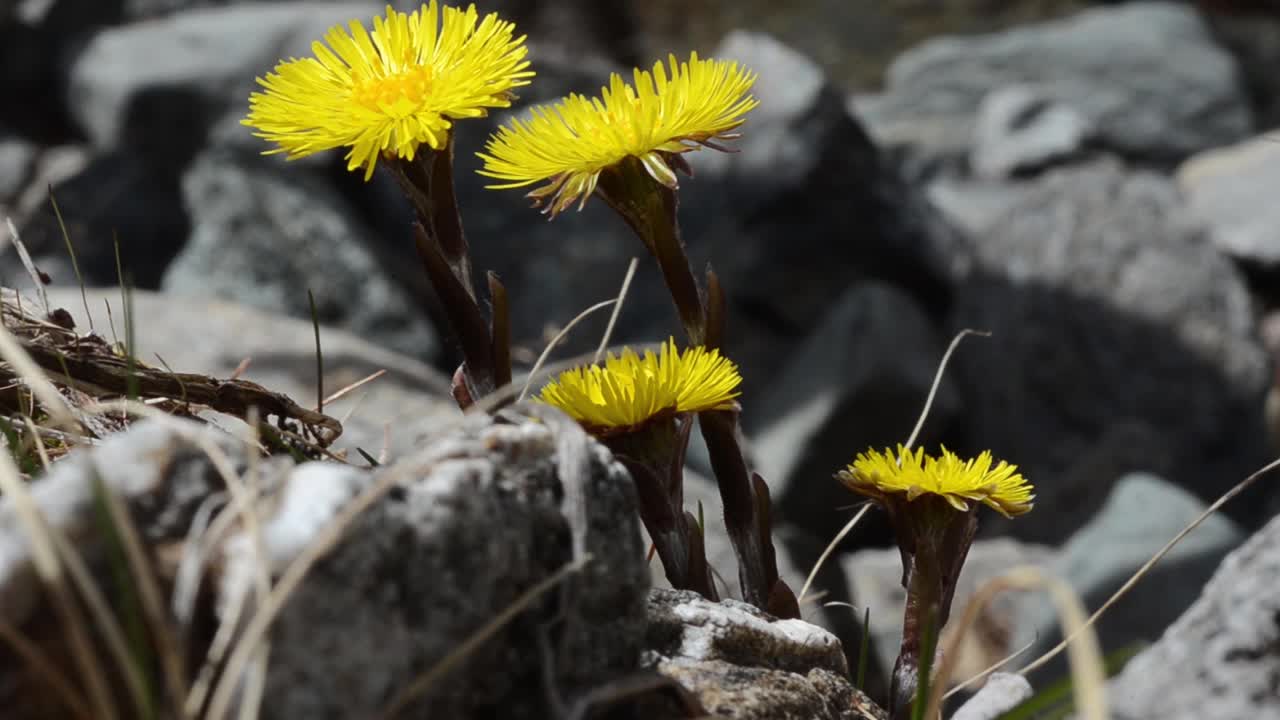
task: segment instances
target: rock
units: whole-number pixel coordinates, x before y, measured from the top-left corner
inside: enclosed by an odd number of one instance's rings
[[[136,291],[132,295],[137,356],[144,362],[179,372],[201,373],[218,378],[229,378],[243,362],[248,361],[241,377],[293,398],[300,405],[314,407],[317,394],[314,329],[310,321],[273,314],[228,302],[163,293]],[[378,347],[345,331],[325,326],[321,328],[325,394],[330,394],[383,369],[387,373],[340,399],[325,405],[325,412],[343,421],[344,431],[334,447],[353,453],[358,446],[377,458],[385,450],[388,458],[397,459],[420,447],[422,436],[457,422],[459,412],[449,394],[448,379],[420,361]],[[103,337],[112,338],[112,326],[122,333],[123,311],[118,290],[89,290],[83,302],[78,288],[54,287],[47,292],[51,307],[68,310],[82,332],[92,328]],[[92,325],[84,310],[86,301],[91,311]],[[351,461],[362,462],[352,453]]]
[[[1273,269],[1280,264],[1280,213],[1268,191],[1280,178],[1280,145],[1273,136],[1264,135],[1233,146],[1200,153],[1187,160],[1178,170],[1177,179],[1192,215],[1207,227],[1209,239],[1224,253],[1251,266]]]
[[[982,689],[951,715],[951,720],[996,720],[1031,697],[1033,693],[1031,685],[1020,675],[1009,673],[993,673],[987,680]]]
[[[1196,497],[1158,477],[1138,472],[1119,479],[1102,509],[1087,524],[1071,537],[1047,563],[1048,573],[1070,583],[1090,611],[1097,609],[1164,545],[1204,511],[1206,505]],[[1155,639],[1193,602],[1224,556],[1246,539],[1243,533],[1226,516],[1212,515],[1178,545],[1095,624],[1104,653],[1117,650]],[[1011,652],[1031,643],[1027,658],[1035,658],[1061,640],[1057,616],[1044,594],[1026,597],[1018,614],[1018,632],[1007,651]],[[1064,661],[1037,676],[1046,682],[1068,671]]]
[[[924,5],[901,0],[880,3],[865,3],[833,5],[823,0],[796,0],[783,4],[762,0],[710,0],[696,4],[663,0],[630,0],[621,4],[631,10],[646,42],[647,56],[661,57],[674,48],[699,50],[713,46],[724,34],[737,29],[768,33],[817,61],[838,86],[848,89],[870,88],[881,84],[884,68],[904,50],[930,37],[981,33],[1063,15],[1090,4],[1081,0],[1012,0],[995,4],[981,0],[935,0]]]
[[[1004,179],[1077,154],[1081,151],[1093,130],[1090,121],[1073,107],[1056,101],[1039,87],[1026,85],[1014,85],[995,89],[986,95],[976,111],[973,146],[969,161],[973,172],[979,178]]]
[[[737,559],[723,522],[723,507],[716,482],[687,467],[684,480],[685,508],[696,516],[701,502],[705,521],[705,552],[722,597],[738,600],[742,597],[739,580]],[[825,606],[832,601],[849,602],[848,583],[838,562],[829,559],[820,569],[801,606],[802,618],[832,633],[840,640],[847,655],[847,665],[856,667],[862,634],[861,617],[843,606]],[[803,589],[810,570],[828,544],[803,526],[784,523],[775,516],[773,541],[779,575],[798,595]],[[865,669],[868,687],[886,687],[884,668],[872,665]],[[654,587],[670,587],[660,563],[654,560],[649,563],[651,581]],[[650,546],[649,536],[644,532],[645,548]]]
[[[360,241],[370,233],[338,194],[317,177],[272,167],[269,160],[240,160],[228,154],[211,153],[202,157],[187,175],[182,188],[193,213],[192,238],[165,273],[163,285],[168,292],[191,297],[219,298],[310,319],[308,289],[314,293],[319,321],[346,329],[365,339],[419,358],[433,359],[440,345],[423,314],[404,291],[384,276],[377,261]]]
[[[0,136],[0,207],[9,207],[11,203],[25,186],[25,182],[32,171],[37,153],[37,149],[34,144],[18,136]]]
[[[714,605],[689,591],[652,590],[649,597],[645,663],[692,691],[711,717],[739,720],[795,717],[848,720],[883,718],[865,696],[849,684],[843,651],[834,636],[801,620],[777,620],[745,604],[730,599]]]
[[[803,345],[798,347],[759,402],[750,407],[761,428],[750,432],[757,470],[768,480],[781,517],[799,523],[819,538],[833,538],[848,519],[847,507],[861,501],[832,477],[866,447],[891,447],[907,439],[921,412],[946,345],[929,319],[911,297],[889,285],[873,282],[854,286],[837,299]],[[945,377],[930,415],[925,442],[931,442],[956,419],[959,399],[954,386]],[[850,543],[880,534],[866,529],[884,527],[880,521],[862,525]]]
[[[964,398],[968,443],[1019,465],[1036,488],[1038,507],[1050,509],[1032,522],[1010,523],[1010,530],[1025,539],[1060,543],[1095,511],[1113,483],[1127,471],[1155,471],[1208,502],[1266,461],[1263,404],[1270,378],[1248,290],[1239,271],[1211,247],[1184,212],[1176,189],[1162,176],[1125,170],[1111,161],[1048,173],[984,232],[974,235],[980,268],[958,290],[950,327],[990,330],[993,337],[972,342],[957,353],[951,370]],[[1227,512],[1247,527],[1257,524],[1256,504],[1244,499]]]
[[[434,438],[422,452],[382,471],[395,476],[395,489],[356,521],[340,544],[313,568],[274,625],[263,718],[341,718],[374,715],[421,673],[443,659],[524,592],[572,559],[570,536],[580,532],[592,558],[559,601],[537,603],[463,661],[457,670],[408,707],[405,714],[476,718],[496,713],[513,718],[547,717],[543,656],[535,637],[547,626],[554,660],[551,678],[562,692],[577,691],[635,669],[644,635],[644,595],[647,583],[630,479],[620,465],[572,424],[504,424],[473,416]],[[282,493],[281,506],[264,530],[268,538],[289,538],[294,522],[316,515],[318,502],[307,477],[300,477]],[[586,509],[583,526],[561,513],[570,458],[557,453],[558,433],[576,433],[586,452],[579,490]],[[279,550],[286,559],[297,554],[288,544]],[[566,612],[564,625],[555,624],[556,609]],[[333,683],[339,677],[355,678],[356,682]]]
[[[527,421],[515,409],[501,420],[475,415],[437,434],[412,457],[374,472],[336,463],[294,465],[289,458],[262,460],[257,467],[268,493],[256,504],[268,574],[278,580],[358,498],[381,487],[329,551],[320,555],[282,605],[270,628],[263,718],[336,718],[373,716],[422,673],[439,663],[525,592],[573,560],[573,546],[589,547],[591,558],[571,581],[573,590],[554,594],[520,613],[462,659],[458,670],[407,707],[407,715],[442,712],[449,717],[547,717],[547,684],[568,697],[636,670],[645,636],[645,577],[630,478],[606,451],[566,420]],[[197,513],[223,484],[192,438],[202,438],[229,453],[236,471],[245,473],[243,443],[214,428],[177,420],[143,422],[93,448],[78,449],[31,485],[33,497],[53,527],[69,535],[80,553],[103,570],[89,467],[125,500],[143,538],[163,557],[181,557]],[[60,638],[56,613],[38,601],[41,589],[31,570],[32,549],[8,497],[0,502],[0,611],[5,622],[35,637]],[[232,611],[251,590],[256,561],[248,530],[232,523],[230,535],[210,546],[209,602],[197,602],[189,578],[175,581],[193,627],[213,629],[220,622],[237,622]],[[6,681],[0,695],[22,720],[64,716],[45,713],[48,691],[31,702],[20,694],[44,689]],[[23,663],[6,655],[5,678],[22,678]],[[535,637],[545,629],[555,668],[544,673],[547,656]],[[160,565],[163,582],[174,582],[175,562]],[[574,495],[582,499],[581,513],[562,499]]]
[[[111,27],[96,33],[72,63],[67,88],[69,108],[96,148],[114,149],[129,126],[124,113],[135,95],[147,89],[179,88],[200,98],[200,115],[207,125],[231,111],[241,114],[247,110],[247,98],[257,76],[265,75],[280,59],[306,55],[312,42],[321,38],[329,27],[362,17],[366,23],[381,9],[376,3],[355,1],[337,2],[310,1],[281,3],[245,3],[216,8],[198,8],[159,19]],[[190,130],[180,122],[154,128],[168,142],[179,142]],[[179,114],[191,112],[177,97],[166,106]],[[250,137],[247,127],[242,136]]]
[[[869,608],[871,635],[879,667],[892,668],[901,643],[905,592],[901,585],[902,569],[900,552],[895,548],[863,549],[839,559],[849,583],[849,593],[859,613]],[[1020,565],[1045,566],[1054,555],[1050,547],[1023,543],[1007,538],[977,540],[973,544],[957,585],[949,624],[940,643],[945,644],[948,631],[953,631],[974,593],[987,582]],[[977,623],[964,637],[953,678],[957,681],[975,675],[1019,648],[1012,642],[1019,629],[1016,619],[1020,607],[1016,595],[1000,594],[979,616]]]
[[[878,142],[921,156],[926,166],[957,160],[970,153],[977,111],[989,92],[1010,85],[1033,85],[1044,96],[1078,113],[1096,129],[1095,142],[1124,156],[1159,163],[1175,162],[1196,151],[1240,140],[1252,130],[1251,113],[1232,58],[1214,42],[1204,22],[1189,5],[1163,2],[1135,2],[1084,11],[1069,18],[981,36],[935,38],[899,56],[889,69],[883,94],[854,98],[853,106]]]
[[[1152,646],[1131,660],[1107,692],[1117,719],[1128,720],[1157,717],[1168,720],[1190,720],[1202,718],[1273,720],[1280,717],[1280,580],[1280,518],[1276,518],[1226,558],[1193,606]]]

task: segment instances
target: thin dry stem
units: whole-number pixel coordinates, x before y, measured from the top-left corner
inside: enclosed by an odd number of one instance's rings
[[[577,324],[595,312],[616,303],[617,299],[610,299],[596,304],[581,312],[561,329],[559,333],[548,343],[530,371],[526,382],[517,399],[521,401],[525,399],[534,380],[542,366],[546,361],[552,351]]]
[[[838,545],[854,528],[871,508],[871,504],[865,504],[845,525],[828,545],[813,566],[808,575],[797,598],[797,604],[802,604],[810,586],[823,565]]]
[[[639,259],[632,256],[608,323],[594,357],[593,363],[599,363],[605,352],[614,331],[626,297],[638,266]]]
[[[930,411],[946,369],[952,355],[960,343],[966,336],[972,334],[990,338],[991,333],[987,331],[981,331],[970,329],[963,329],[952,340],[939,365],[925,403],[916,424],[906,442],[905,447],[909,450],[916,442]]]
[[[954,686],[943,695],[943,701],[947,700],[965,688],[979,682],[1025,653],[1033,647],[1037,639],[1033,639],[1021,648],[999,660],[968,679]]]
[[[1094,612],[1077,632],[1088,629],[1180,542],[1191,532],[1228,502],[1250,486],[1263,475],[1280,467],[1280,458],[1253,473],[1224,494],[1177,534],[1142,566],[1110,597]],[[1025,675],[1048,663],[1073,641],[1074,634],[1064,636],[1064,640],[1018,672]]]

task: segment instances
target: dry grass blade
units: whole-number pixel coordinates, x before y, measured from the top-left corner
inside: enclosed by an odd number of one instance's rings
[[[117,716],[108,684],[100,663],[95,656],[85,620],[65,581],[52,531],[21,478],[13,459],[8,452],[0,452],[0,494],[12,507],[31,549],[32,564],[51,596],[55,611],[59,614],[73,657],[88,688],[88,695],[102,720],[114,720]],[[8,337],[8,331],[0,327],[0,333]]]
[[[528,589],[519,596],[501,612],[472,634],[448,655],[419,677],[396,697],[379,716],[383,720],[391,720],[454,667],[532,603],[564,581],[568,576],[580,570],[591,558],[590,553],[562,566],[559,570]]]
[[[1091,628],[1094,623],[1121,598],[1181,541],[1190,533],[1227,503],[1249,487],[1265,474],[1280,467],[1280,458],[1256,471],[1225,493],[1169,541],[1145,563],[1111,596],[1089,617],[1081,631]],[[1018,672],[1025,675],[1037,669],[1053,659],[1074,640],[1074,635],[1064,635],[1064,640]]]
[[[813,581],[816,577],[820,569],[839,544],[854,528],[871,508],[871,504],[865,504],[845,525],[828,545],[813,566],[808,575],[797,598],[797,603],[801,605]]]
[[[90,330],[93,331],[93,322],[87,301],[86,286],[78,264],[78,259],[61,211],[51,185],[48,189],[49,199],[63,237],[77,282],[79,287],[86,316],[90,325]]]
[[[942,653],[942,661],[931,687],[924,718],[938,718],[943,694],[960,655],[959,648],[966,632],[974,626],[983,610],[999,593],[1013,589],[1024,590],[1047,588],[1053,597],[1064,635],[1069,638],[1068,648],[1076,713],[1085,720],[1105,720],[1109,717],[1106,700],[1106,679],[1104,662],[1097,638],[1086,622],[1084,607],[1072,588],[1062,580],[1048,576],[1034,566],[1021,566],[989,581],[978,590],[968,604],[964,614]]]
[[[954,337],[940,362],[924,406],[914,428],[905,443],[906,449],[913,447],[921,431],[930,411],[946,369],[952,355],[964,338],[969,335],[978,335],[984,337],[990,337],[991,333],[987,331],[981,331],[970,329],[964,329]]]
[[[64,703],[74,716],[83,720],[94,720],[94,716],[83,697],[60,670],[48,660],[38,647],[25,638],[19,631],[6,622],[0,619],[0,638],[39,676],[46,682],[56,697]]]
[[[526,382],[517,399],[524,400],[535,378],[552,351],[575,326],[595,312],[616,303],[617,299],[610,299],[596,304],[581,312],[561,329],[559,333],[548,343],[530,371]]]
[[[383,376],[387,373],[387,369],[380,369],[357,381],[337,390],[323,400],[322,406],[330,404],[338,400],[357,389]],[[317,412],[322,411],[318,407]]]
[[[623,306],[626,297],[638,266],[638,257],[633,257],[630,262],[608,323],[594,357],[593,363],[599,363],[607,348]]]
[[[147,682],[131,653],[125,634],[105,597],[85,564],[69,541],[57,532],[51,532],[50,536],[69,575],[85,603],[94,623],[101,634],[113,662],[123,673],[126,687],[139,711],[150,706],[151,700]]]
[[[19,256],[20,261],[30,277],[40,297],[43,313],[48,316],[50,311],[44,279],[36,267],[11,218],[6,217],[6,222],[11,238],[12,243]]]
[[[139,533],[122,499],[107,485],[95,464],[91,463],[92,472],[100,482],[107,511],[120,539],[139,600],[157,649],[161,671],[173,703],[180,706],[180,700],[186,696],[186,673],[183,653],[163,601],[157,578]]]
[[[402,465],[390,469],[348,503],[287,567],[263,603],[248,622],[233,649],[211,698],[204,720],[221,720],[225,717],[235,689],[247,665],[255,655],[271,624],[282,609],[290,596],[296,591],[311,568],[337,544],[348,527],[364,512],[408,474],[409,466]]]

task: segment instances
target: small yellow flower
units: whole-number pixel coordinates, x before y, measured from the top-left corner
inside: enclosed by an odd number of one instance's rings
[[[610,353],[603,367],[593,365],[566,371],[542,389],[539,399],[558,408],[588,428],[602,432],[630,428],[665,413],[692,413],[732,407],[741,378],[735,365],[716,351],[694,346],[679,354],[673,340],[669,340],[657,354],[647,350],[642,358],[629,348],[625,348],[620,357]]]
[[[365,180],[370,177],[380,154],[412,160],[421,143],[440,150],[446,143],[453,119],[485,116],[489,108],[510,107],[513,87],[527,85],[532,74],[523,37],[514,38],[514,25],[490,13],[481,20],[473,4],[465,10],[444,6],[442,17],[436,0],[407,16],[388,5],[385,18],[375,16],[371,35],[359,21],[351,20],[349,33],[340,26],[331,27],[321,42],[311,44],[315,57],[284,61],[258,82],[266,91],[251,94],[249,115],[241,122],[258,130],[255,134],[280,146],[267,154],[285,152],[291,160],[334,148],[348,147],[348,169],[365,168]]]
[[[873,450],[858,455],[854,462],[836,476],[851,490],[877,498],[890,494],[904,494],[910,502],[923,495],[932,494],[941,497],[957,510],[964,512],[969,510],[969,501],[984,503],[1006,517],[1024,514],[1032,508],[1033,488],[1017,471],[1017,467],[1002,460],[992,468],[994,461],[990,452],[986,450],[976,458],[965,461],[943,447],[941,457],[926,456],[922,448],[912,451],[899,444],[896,454],[887,449],[882,454]]]
[[[595,189],[601,172],[629,157],[637,158],[654,179],[674,189],[677,179],[666,157],[695,150],[702,146],[717,147],[715,140],[737,138],[733,132],[759,102],[748,94],[757,76],[731,61],[700,59],[695,52],[686,63],[669,56],[669,72],[659,60],[651,72],[635,69],[633,86],[614,73],[599,99],[572,94],[551,108],[535,107],[528,120],[514,119],[488,140],[481,174],[505,182],[489,186],[495,189],[523,187],[547,180],[549,184],[529,194],[538,204],[551,195],[548,210],[553,216],[578,201],[580,209]]]

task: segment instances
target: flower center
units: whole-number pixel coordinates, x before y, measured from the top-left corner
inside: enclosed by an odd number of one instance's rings
[[[385,113],[395,118],[402,118],[420,110],[431,93],[434,86],[432,68],[426,65],[412,65],[401,72],[383,77],[365,79],[356,77],[352,95],[353,100],[368,109]]]

